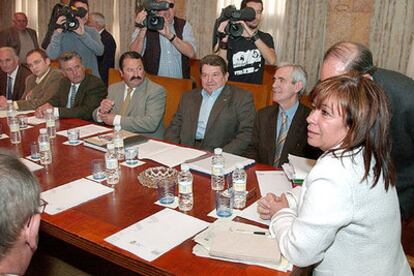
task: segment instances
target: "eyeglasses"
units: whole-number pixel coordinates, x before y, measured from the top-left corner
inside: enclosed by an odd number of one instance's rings
[[[45,209],[48,204],[48,202],[41,198],[40,200],[40,204],[38,208],[38,213],[40,213],[40,214],[44,213]]]

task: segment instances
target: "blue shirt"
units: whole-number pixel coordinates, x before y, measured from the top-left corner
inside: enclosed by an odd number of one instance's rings
[[[204,89],[201,91],[202,99],[203,97],[202,103],[200,109],[197,127],[196,136],[196,140],[200,140],[204,139],[205,132],[210,113],[212,109],[215,102],[220,95],[224,87],[224,85],[211,93],[211,95],[206,91]]]
[[[282,123],[282,117],[281,113],[284,111],[287,117],[287,129],[289,130],[291,124],[294,116],[297,110],[299,105],[299,101],[296,101],[294,105],[287,110],[283,110],[279,105],[279,111],[277,119],[276,142],[277,141],[277,137],[280,131],[280,130]]]

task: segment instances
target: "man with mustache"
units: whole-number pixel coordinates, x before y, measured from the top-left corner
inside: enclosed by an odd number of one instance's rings
[[[108,97],[102,101],[99,107],[94,110],[93,115],[94,120],[98,122],[102,122],[108,125],[113,125],[120,124],[122,129],[152,137],[158,138],[162,138],[164,133],[163,116],[165,111],[166,93],[164,88],[146,78],[145,73],[142,56],[138,52],[131,51],[125,53],[120,57],[119,64],[119,70],[123,81],[111,85],[108,89]]]

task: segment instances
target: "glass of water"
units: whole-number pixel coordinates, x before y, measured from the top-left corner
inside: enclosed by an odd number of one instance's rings
[[[138,148],[136,147],[131,147],[126,149],[125,150],[125,154],[126,164],[129,165],[134,165],[138,164],[137,155],[138,157]]]
[[[77,144],[79,141],[80,132],[78,128],[72,128],[74,129],[69,129],[67,130],[68,140],[69,144]]]

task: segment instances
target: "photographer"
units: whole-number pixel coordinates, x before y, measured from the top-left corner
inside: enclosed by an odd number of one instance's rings
[[[265,62],[272,65],[276,63],[276,55],[272,36],[259,30],[259,26],[261,19],[263,8],[263,4],[262,0],[243,0],[241,4],[241,9],[249,7],[255,10],[255,18],[250,21],[241,21],[234,22],[242,25],[243,29],[241,36],[237,37],[230,36],[228,28],[226,29],[230,22],[229,18],[223,21],[219,25],[217,31],[217,41],[214,45],[214,50],[228,62],[229,72],[229,80],[232,81],[262,84],[263,79],[264,66]]]
[[[78,26],[76,29],[70,30],[68,26],[65,24],[68,19],[68,15],[63,15],[59,16],[56,22],[57,26],[52,36],[51,41],[46,50],[48,56],[52,59],[56,59],[64,52],[69,51],[73,51],[79,54],[82,58],[85,67],[92,69],[92,74],[98,77],[100,76],[99,74],[97,62],[97,56],[103,55],[104,49],[99,33],[95,29],[85,25],[88,19],[88,14],[89,6],[87,0],[72,0],[69,5],[75,7],[75,11],[71,7],[70,9],[75,16],[75,20],[70,22]],[[85,14],[81,17],[76,14]]]
[[[142,54],[144,59],[144,65],[147,72],[151,74],[175,78],[190,78],[190,70],[189,59],[195,56],[195,41],[190,24],[185,20],[175,16],[175,0],[168,0],[169,5],[167,9],[163,10],[157,10],[156,15],[162,17],[165,21],[161,29],[154,30],[150,30],[149,26],[144,24],[149,13],[149,7],[157,7],[165,1],[146,1],[144,5],[146,9],[139,12],[135,19],[136,26],[138,26],[132,36],[132,41],[129,47],[131,51],[136,51]]]

